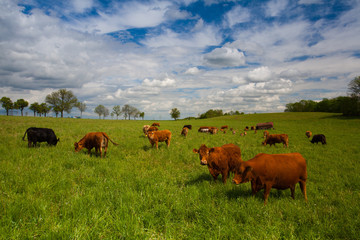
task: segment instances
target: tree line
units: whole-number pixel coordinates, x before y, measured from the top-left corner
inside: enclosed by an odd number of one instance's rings
[[[331,99],[325,98],[321,100],[323,101],[317,102],[310,100],[302,100],[298,102],[286,104],[285,112],[326,112],[341,113],[346,116],[360,116],[360,75],[351,81],[348,86],[349,96],[341,96]]]
[[[231,115],[241,115],[245,113],[243,112],[236,111],[232,111],[225,113],[223,113],[223,110],[219,109],[214,110],[212,109],[211,109],[206,112],[199,115],[199,119],[203,119],[217,117]]]
[[[15,109],[19,109],[23,117],[23,110],[27,107],[34,112],[34,116],[38,115],[39,116],[46,115],[52,110],[56,115],[57,118],[60,113],[61,119],[66,111],[69,115],[73,107],[78,108],[80,112],[82,118],[82,114],[87,108],[86,104],[78,101],[76,97],[72,92],[65,89],[64,88],[47,95],[44,103],[35,102],[29,105],[29,102],[23,99],[19,99],[14,102],[8,97],[2,97],[0,100],[2,107],[6,110],[6,114],[9,115],[10,110]],[[127,104],[122,107],[122,108],[118,105],[113,107],[111,114],[111,116],[117,116],[117,120],[120,115],[124,115],[124,118],[130,120],[131,117],[135,118],[140,117],[144,119],[145,113],[140,111],[134,107]],[[110,114],[108,109],[102,105],[98,105],[95,109],[94,112],[98,114],[100,119],[101,115],[104,118]]]

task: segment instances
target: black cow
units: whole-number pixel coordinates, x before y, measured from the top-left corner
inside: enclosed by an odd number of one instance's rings
[[[311,143],[316,143],[321,142],[322,144],[326,144],[326,139],[325,135],[321,134],[316,134],[318,135],[314,135],[311,141]]]
[[[28,147],[31,147],[32,144],[35,148],[37,142],[46,142],[50,145],[52,145],[56,146],[57,142],[61,140],[60,139],[56,137],[56,136],[53,130],[48,128],[41,128],[31,127],[26,130],[24,135],[22,139],[25,141],[25,137],[27,133],[28,143]]]
[[[191,130],[192,130],[192,125],[184,125],[183,128],[185,128],[185,127]]]

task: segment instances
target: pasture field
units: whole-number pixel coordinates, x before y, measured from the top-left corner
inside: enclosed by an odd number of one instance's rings
[[[0,116],[0,239],[358,239],[360,230],[360,119],[343,117],[335,114],[321,113],[274,113],[231,116],[201,120],[160,121],[160,129],[169,129],[173,134],[169,150],[164,143],[159,143],[159,149],[152,148],[148,140],[142,132],[142,126],[155,121],[130,120],[107,120]],[[290,196],[290,190],[271,190],[267,206],[263,205],[263,189],[255,197],[251,196],[250,183],[235,185],[231,182],[233,173],[224,186],[220,179],[214,183],[206,166],[201,166],[198,155],[192,152],[192,148],[199,148],[204,142],[209,148],[233,142],[241,148],[243,160],[248,160],[260,153],[281,153],[300,152],[307,161],[308,173],[307,188],[308,200],[307,204],[297,184],[294,201]],[[106,158],[101,159],[93,154],[89,157],[86,150],[74,153],[74,142],[80,140],[87,132],[104,131],[119,145],[115,147],[110,141]],[[271,120],[276,128],[269,133],[287,133],[289,137],[289,148],[284,148],[280,143],[275,146],[262,146],[263,131],[249,131],[246,137],[239,136],[244,127]],[[52,128],[61,140],[55,148],[43,143],[37,148],[27,148],[27,141],[22,141],[25,130],[32,126]],[[229,132],[213,135],[197,132],[198,127],[203,126],[217,126],[228,125],[238,130],[235,136]],[[306,130],[326,135],[328,145],[311,144],[304,134]],[[180,135],[183,124],[193,124],[186,139]]]

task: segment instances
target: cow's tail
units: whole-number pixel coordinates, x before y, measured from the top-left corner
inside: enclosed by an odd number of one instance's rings
[[[109,140],[115,145],[119,145],[119,144],[111,140],[107,134],[103,132],[102,131],[103,136],[107,138]]]
[[[25,137],[29,129],[28,128],[25,132],[23,137],[22,140],[25,141]]]

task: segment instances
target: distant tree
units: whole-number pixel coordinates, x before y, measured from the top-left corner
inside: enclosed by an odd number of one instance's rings
[[[82,118],[82,114],[87,108],[86,104],[82,102],[78,102],[76,105],[76,106],[79,110],[81,114],[81,118]]]
[[[9,109],[10,110],[14,108],[14,105],[10,98],[6,97],[2,97],[0,100],[1,104],[2,102],[2,107],[5,108],[5,109],[8,117],[9,113]]]
[[[64,110],[65,112],[70,113],[72,108],[76,106],[77,102],[78,102],[77,99],[72,92],[65,89],[61,89],[57,91],[50,94],[46,96],[46,103],[50,104],[53,108],[57,108],[61,114],[62,119]]]
[[[45,118],[46,116],[50,111],[51,109],[51,107],[49,107],[46,103],[42,103],[39,105],[39,109],[38,111],[41,117],[41,114],[44,114]]]
[[[171,117],[175,119],[173,120],[177,120],[180,116],[180,112],[177,108],[173,108],[170,113]]]
[[[206,112],[207,113],[200,114],[199,118],[201,119],[210,118],[216,117],[223,116],[223,112],[220,108],[220,110],[215,110],[211,109]]]
[[[131,108],[130,110],[130,105],[126,104],[122,107],[122,112],[124,116],[124,119],[128,119],[126,118],[128,117],[130,121],[130,112]]]
[[[105,119],[105,117],[109,116],[110,113],[108,108],[105,107],[103,115],[103,119]]]
[[[34,118],[36,115],[36,113],[40,111],[40,104],[39,106],[38,102],[34,102],[36,103],[32,103],[29,108],[31,110],[34,112]]]
[[[142,111],[139,115],[139,117],[143,118],[141,119],[144,120],[145,113],[143,112]]]
[[[28,106],[29,104],[28,102],[23,99],[18,99],[14,104],[14,108],[16,109],[20,109],[21,112],[21,116],[23,116],[23,112],[24,108]]]
[[[114,115],[118,116],[117,117],[117,121],[118,119],[118,118],[122,113],[120,105],[117,105],[113,107],[113,110],[111,114]]]
[[[99,120],[103,114],[104,116],[105,110],[105,106],[101,105],[99,105],[95,108],[94,112],[98,114],[99,116]]]
[[[355,77],[348,85],[348,89],[350,94],[350,96],[354,97],[358,99],[360,99],[360,76]]]
[[[52,110],[55,114],[56,116],[57,119],[59,113],[61,112],[59,108],[60,107],[53,107]]]
[[[139,118],[140,112],[136,107],[130,106],[130,110],[129,112],[130,116],[132,116],[134,119],[135,120],[138,116]],[[130,117],[129,118],[130,121]]]

